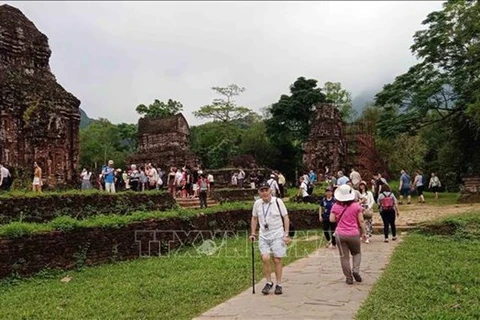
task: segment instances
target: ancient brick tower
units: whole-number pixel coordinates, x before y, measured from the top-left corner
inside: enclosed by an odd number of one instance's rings
[[[308,139],[303,146],[304,155],[303,156],[303,163],[308,170],[312,169],[318,172],[324,172],[325,166],[328,166],[332,175],[341,169],[347,152],[343,131],[343,124],[341,116],[337,108],[331,104],[325,103],[317,105],[313,115],[312,123]]]
[[[140,118],[138,124],[138,131],[139,145],[138,152],[129,159],[130,163],[141,165],[151,163],[160,167],[165,170],[168,170],[170,166],[174,166],[181,167],[185,165],[193,166],[198,163],[198,158],[190,150],[190,131],[189,126],[182,113],[165,118],[147,117]]]
[[[75,178],[74,171],[78,163],[79,147],[80,101],[58,84],[50,69],[49,60],[51,53],[48,43],[48,38],[38,30],[35,26],[20,10],[8,5],[0,5],[0,161],[8,167],[20,168],[33,173],[33,162],[37,161],[43,169],[43,180],[49,185],[57,185],[70,181]]]

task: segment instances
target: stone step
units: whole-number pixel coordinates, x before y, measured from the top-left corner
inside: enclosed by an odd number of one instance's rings
[[[184,204],[199,203],[200,200],[198,198],[196,199],[178,199],[175,201],[179,204]],[[216,202],[214,199],[207,199],[207,203]]]
[[[197,204],[181,205],[179,206],[186,209],[196,209],[200,208],[200,204],[198,202]],[[218,203],[207,203],[207,207],[213,207],[221,205]]]
[[[176,201],[179,206],[183,208],[200,208],[200,202],[198,198],[177,198]],[[214,200],[215,199],[207,198],[207,206],[209,207],[219,205],[219,203]]]

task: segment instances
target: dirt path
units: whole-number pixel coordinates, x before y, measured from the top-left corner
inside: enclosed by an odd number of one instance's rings
[[[408,205],[404,204],[399,206],[400,215],[397,219],[396,224],[400,226],[409,225],[415,225],[422,222],[450,215],[454,215],[473,211],[480,212],[480,203],[476,203],[474,204],[465,204],[443,205],[414,204]],[[381,217],[377,214],[375,214],[373,220],[374,225],[381,225],[382,223]]]

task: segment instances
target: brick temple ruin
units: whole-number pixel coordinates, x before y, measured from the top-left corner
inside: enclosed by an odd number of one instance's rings
[[[72,180],[79,155],[79,134],[80,114],[79,109],[80,101],[58,84],[50,69],[49,62],[51,51],[48,44],[48,38],[38,30],[32,22],[17,8],[7,5],[0,5],[0,159],[7,167],[23,169],[33,174],[33,162],[37,161],[43,170],[44,182],[49,185],[56,185]]]
[[[343,170],[348,177],[351,167],[355,167],[365,179],[371,178],[374,173],[381,172],[383,176],[388,177],[387,166],[385,162],[381,158],[375,148],[373,125],[367,122],[358,122],[348,125],[344,123],[338,110],[333,104],[324,103],[316,106],[313,116],[313,119],[307,142],[303,146],[304,153],[303,160],[304,165],[308,170],[312,169],[318,172],[323,172],[326,165],[330,170],[330,174],[335,174],[339,170]]]
[[[312,169],[318,172],[323,172],[327,165],[331,174],[341,169],[347,152],[346,143],[343,131],[343,122],[339,111],[331,104],[323,103],[317,105],[313,114],[312,123],[307,141],[303,146],[304,153],[303,158],[303,162],[308,170]]]
[[[139,119],[138,124],[138,133],[139,145],[137,153],[130,158],[128,162],[140,165],[151,163],[167,171],[170,166],[181,166],[188,165],[192,167],[198,163],[198,158],[190,150],[190,131],[189,126],[183,114],[178,114],[167,118],[151,117],[144,117]]]

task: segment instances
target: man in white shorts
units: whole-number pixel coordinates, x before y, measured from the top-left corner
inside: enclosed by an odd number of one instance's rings
[[[270,256],[273,252],[273,258],[275,265],[275,273],[276,279],[275,294],[283,294],[281,281],[283,268],[282,265],[282,258],[286,256],[286,245],[290,242],[289,233],[289,219],[287,210],[282,200],[272,196],[270,186],[266,183],[261,183],[258,190],[261,199],[256,200],[253,206],[251,224],[251,233],[250,240],[253,242],[257,237],[256,229],[258,223],[260,226],[258,240],[263,263],[263,267],[264,275],[267,281],[265,286],[262,291],[263,294],[268,294],[273,287],[273,283],[271,279]],[[284,221],[282,223],[282,216]]]

